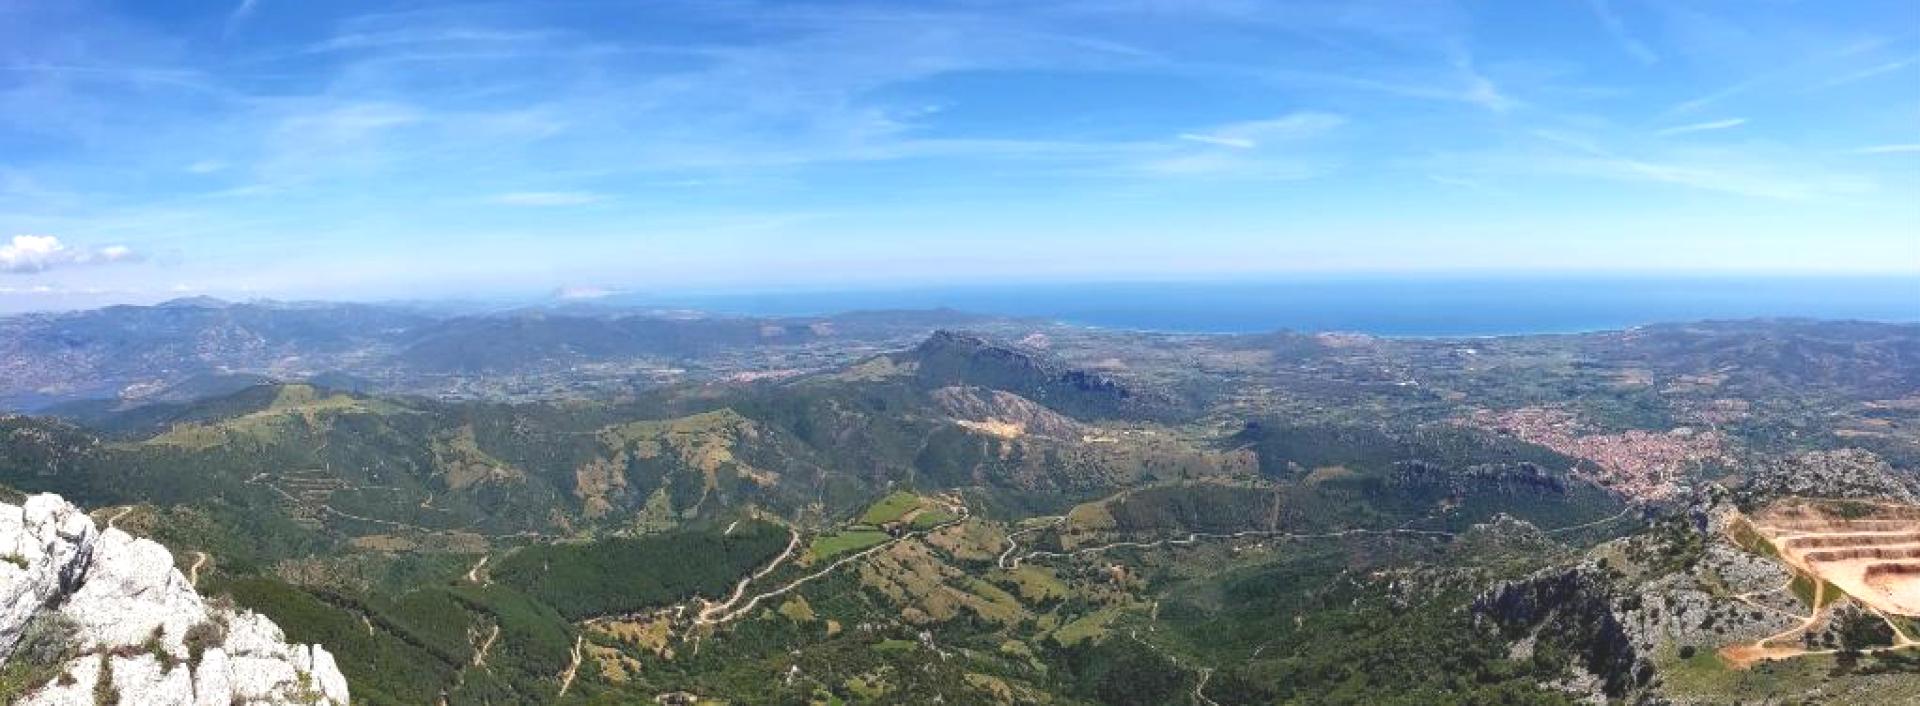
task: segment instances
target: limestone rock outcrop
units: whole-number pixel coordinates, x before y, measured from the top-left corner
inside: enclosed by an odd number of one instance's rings
[[[344,706],[350,702],[348,687],[331,654],[319,645],[288,644],[280,628],[264,616],[201,597],[175,566],[171,553],[161,545],[113,528],[99,530],[84,512],[55,495],[35,495],[19,506],[0,503],[0,665],[15,660],[44,661],[45,684],[19,696],[21,706],[92,706],[99,694],[118,693],[119,702],[171,706],[227,706],[231,704],[295,704]]]
[[[1653,673],[1652,665],[1636,647],[1602,570],[1584,565],[1543,570],[1524,579],[1501,583],[1477,597],[1470,608],[1477,619],[1498,629],[1504,636],[1517,639],[1524,635],[1528,646],[1544,634],[1556,636],[1565,643],[1580,648],[1575,663],[1595,684],[1597,694],[1616,699],[1647,683]]]

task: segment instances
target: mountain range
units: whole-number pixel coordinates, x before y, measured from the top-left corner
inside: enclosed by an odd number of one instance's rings
[[[799,319],[743,319],[606,312],[447,314],[378,306],[190,303],[8,320],[7,370],[39,370],[11,394],[49,404],[0,419],[0,483],[23,492],[53,492],[167,546],[201,592],[271,618],[292,642],[324,645],[362,703],[921,703],[1194,704],[1720,702],[1829,696],[1895,702],[1912,697],[1914,616],[1901,612],[1905,544],[1880,544],[1871,582],[1804,548],[1799,531],[1851,548],[1859,524],[1903,527],[1920,482],[1920,326],[1796,320],[1688,323],[1571,335],[1419,340],[1296,332],[1208,336],[1105,330],[941,312],[891,312]],[[54,384],[41,357],[60,344],[74,350],[68,380],[102,374],[100,385]],[[686,372],[635,376],[649,365]]]

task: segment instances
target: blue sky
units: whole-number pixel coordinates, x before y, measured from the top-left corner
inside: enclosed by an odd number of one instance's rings
[[[1756,0],[1348,0],[1321,2],[1150,0],[900,2],[372,3],[253,0],[220,3],[0,0],[0,309],[31,309],[195,295],[344,298],[855,286],[986,281],[1250,278],[1350,272],[1920,272],[1920,3]]]

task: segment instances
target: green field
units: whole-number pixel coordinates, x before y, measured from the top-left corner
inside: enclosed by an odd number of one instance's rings
[[[823,535],[817,538],[810,545],[809,550],[816,559],[829,559],[841,554],[862,550],[888,541],[891,537],[884,532],[876,530],[853,530]]]
[[[1109,606],[1078,617],[1053,632],[1052,639],[1061,646],[1073,646],[1089,639],[1098,640],[1108,635],[1108,626],[1121,615],[1122,609],[1117,606]]]
[[[928,508],[915,517],[910,526],[915,530],[929,529],[958,519],[958,516],[944,509],[938,508]]]
[[[861,524],[880,525],[898,520],[921,504],[920,496],[904,491],[895,491],[869,507],[859,520]]]

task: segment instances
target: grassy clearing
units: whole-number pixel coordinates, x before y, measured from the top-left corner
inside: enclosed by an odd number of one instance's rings
[[[1072,531],[1098,531],[1110,529],[1115,526],[1115,521],[1104,500],[1082,504],[1074,507],[1067,514],[1065,529]]]
[[[983,618],[1004,625],[1009,625],[1019,620],[1025,613],[1022,603],[1013,595],[981,579],[968,577],[961,588],[974,600],[967,601],[968,606]]]
[[[1035,603],[1053,598],[1064,599],[1069,595],[1069,587],[1056,577],[1051,569],[1027,564],[1007,572],[1007,576],[1015,586],[1020,598],[1029,603]]]
[[[217,421],[204,423],[192,422],[174,425],[166,431],[144,442],[151,445],[166,445],[195,450],[204,450],[223,444],[233,435],[264,443],[276,442],[293,433],[320,428],[323,419],[346,414],[392,414],[405,410],[393,404],[375,400],[357,398],[343,394],[320,395],[318,391],[308,385],[289,385],[279,388],[273,401],[264,409]]]
[[[860,520],[861,524],[878,525],[896,521],[921,505],[921,498],[913,493],[902,491],[895,491],[869,507]]]
[[[1900,632],[1910,638],[1916,639],[1920,639],[1920,618],[1913,618],[1895,615],[1888,616]]]
[[[1818,579],[1803,573],[1797,573],[1789,586],[1790,590],[1803,603],[1814,609],[1824,608],[1846,594],[1829,582],[1819,581],[1825,586],[1820,591],[1816,589]],[[1819,600],[1816,605],[1816,592]]]
[[[1710,646],[1700,646],[1690,658],[1682,660],[1676,657],[1663,663],[1660,672],[1670,694],[1678,696],[1699,696],[1702,703],[1737,703],[1798,702],[1786,696],[1803,692],[1822,682],[1833,663],[1826,657],[1809,657],[1761,663],[1750,669],[1732,669]]]
[[[1325,466],[1314,469],[1303,481],[1306,485],[1315,486],[1330,482],[1335,483],[1343,481],[1351,481],[1359,477],[1358,473],[1346,467],[1345,466]]]
[[[1749,552],[1777,560],[1781,558],[1772,543],[1768,541],[1744,518],[1738,518],[1728,526],[1728,537],[1739,547]]]
[[[1061,646],[1068,647],[1090,639],[1097,641],[1108,634],[1110,624],[1122,614],[1119,607],[1109,606],[1081,616],[1062,626],[1051,635],[1052,639]]]
[[[892,538],[884,532],[876,530],[851,530],[819,536],[809,545],[809,551],[815,559],[825,560],[843,554],[857,551],[881,544]]]
[[[796,595],[781,604],[777,610],[778,613],[797,623],[810,623],[816,619],[816,615],[811,606],[802,596]]]
[[[926,530],[956,520],[959,516],[940,508],[927,508],[914,518],[910,526],[913,530]]]

